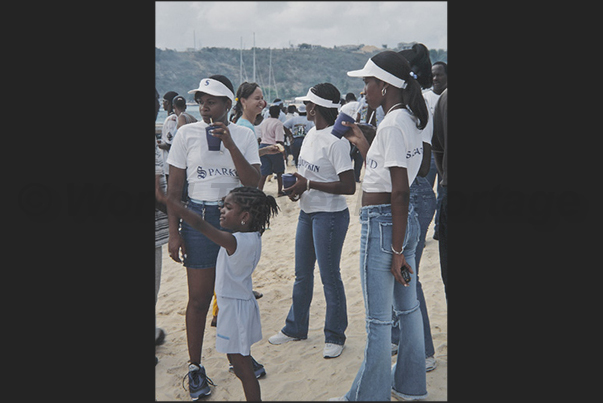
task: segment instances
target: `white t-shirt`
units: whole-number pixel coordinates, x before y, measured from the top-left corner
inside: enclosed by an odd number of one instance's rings
[[[429,112],[429,116],[428,121],[425,127],[421,132],[422,141],[429,144],[430,145],[432,144],[433,130],[433,113],[431,110],[426,98],[424,98],[426,103],[427,108]]]
[[[340,112],[346,113],[348,115],[356,119],[357,116],[356,111],[361,112],[359,111],[361,104],[360,106],[360,102],[356,101],[352,101],[347,103],[341,107]]]
[[[362,187],[363,191],[372,193],[381,192],[392,193],[391,175],[390,177],[389,167],[403,167],[407,169],[409,187],[414,180],[419,170],[421,164],[423,151],[421,131],[416,126],[416,119],[405,109],[397,109],[385,115],[377,130],[376,135],[367,153],[366,160],[366,169]]]
[[[422,93],[427,105],[429,110],[431,114],[430,116],[433,116],[434,110],[434,109],[441,94],[439,95],[435,93],[432,89],[427,89]]]
[[[220,353],[250,355],[250,346],[262,339],[261,318],[258,304],[253,294],[252,285],[252,274],[258,264],[261,253],[261,237],[259,232],[236,232],[232,234],[236,238],[237,244],[235,252],[230,257],[224,247],[220,248],[216,262],[215,290],[220,311],[220,317],[216,331],[216,348]]]
[[[236,232],[232,234],[237,239],[237,244],[235,252],[229,256],[226,250],[222,247],[220,248],[216,262],[215,292],[217,296],[245,300],[250,300],[255,299],[252,288],[252,274],[256,267],[260,259],[261,253],[261,236],[259,232]]]
[[[161,139],[164,143],[171,144],[176,133],[177,129],[177,116],[175,113],[171,113],[165,120],[162,127],[162,134]],[[169,167],[166,161],[170,150],[162,150],[163,164],[164,174],[169,175]]]
[[[230,190],[241,185],[240,180],[230,153],[221,142],[221,151],[209,151],[207,143],[205,128],[209,125],[203,121],[184,125],[179,129],[178,134],[174,139],[167,159],[167,163],[181,169],[186,169],[186,176],[188,183],[188,194],[190,198],[205,201],[219,201],[228,194]],[[249,164],[261,164],[258,151],[257,141],[253,132],[248,128],[230,123],[228,127],[233,140]]]
[[[298,160],[298,172],[308,180],[319,182],[332,182],[339,181],[339,174],[353,169],[350,153],[351,146],[348,140],[343,137],[340,139],[331,134],[332,126],[318,131],[315,126],[307,133],[301,148]],[[347,206],[345,196],[327,193],[315,189],[311,189],[301,194],[300,207],[305,213],[324,212],[336,212],[345,210]]]

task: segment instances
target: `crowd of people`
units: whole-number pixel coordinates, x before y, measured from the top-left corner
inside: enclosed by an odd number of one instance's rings
[[[257,299],[263,295],[253,291],[251,276],[261,257],[261,237],[279,210],[277,199],[282,196],[300,204],[295,241],[295,278],[289,312],[283,312],[284,326],[267,340],[274,346],[307,339],[314,280],[314,269],[317,262],[326,300],[323,358],[338,358],[344,351],[348,321],[345,290],[340,271],[341,253],[351,216],[344,196],[354,194],[360,182],[362,194],[360,250],[360,276],[366,311],[367,335],[364,358],[347,394],[330,400],[390,400],[391,396],[404,400],[419,400],[427,398],[426,373],[437,367],[425,299],[419,279],[420,262],[428,227],[435,214],[442,280],[447,293],[447,64],[430,62],[428,49],[420,43],[400,52],[384,51],[370,58],[362,69],[346,73],[363,80],[365,86],[358,100],[352,92],[343,99],[338,89],[332,83],[316,83],[300,100],[303,104],[297,109],[277,98],[269,107],[258,84],[245,82],[235,91],[231,81],[221,74],[201,78],[198,88],[189,91],[200,108],[200,122],[186,112],[186,99],[172,90],[163,95],[163,107],[168,114],[156,145],[156,299],[160,287],[162,248],[166,243],[170,258],[186,267],[188,292],[185,320],[189,358],[188,389],[193,401],[211,394],[212,381],[201,362],[206,319],[212,303],[216,335],[216,350],[227,355],[231,369],[240,380],[247,400],[261,401],[259,378],[266,374],[266,367],[251,357],[251,346],[263,338]],[[296,168],[294,184],[283,185],[283,177],[290,154]],[[263,192],[265,182],[275,174],[278,188],[276,198]],[[332,132],[342,113],[353,117],[354,122],[342,122],[345,132],[341,137]],[[156,345],[165,342],[165,332],[156,326]],[[391,355],[398,354],[397,363],[391,368]],[[159,109],[159,95],[156,90],[156,113]]]

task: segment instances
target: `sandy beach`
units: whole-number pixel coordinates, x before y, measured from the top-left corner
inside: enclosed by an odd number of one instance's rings
[[[268,401],[325,401],[332,397],[342,396],[348,391],[362,361],[366,337],[364,304],[359,275],[360,224],[358,218],[360,188],[357,186],[356,194],[347,197],[350,214],[350,224],[344,245],[341,263],[341,273],[346,293],[349,324],[345,348],[339,358],[323,359],[325,302],[318,266],[315,270],[314,294],[310,314],[310,327],[308,339],[272,346],[267,339],[282,328],[291,303],[291,295],[294,278],[294,243],[299,205],[285,197],[276,198],[281,211],[272,221],[271,228],[263,234],[262,257],[253,275],[254,289],[264,294],[258,301],[261,314],[263,339],[252,346],[252,356],[265,366],[267,375],[260,379],[262,399]],[[182,381],[188,370],[188,357],[185,327],[185,312],[187,300],[187,281],[184,267],[168,258],[167,243],[163,248],[162,276],[156,309],[156,324],[165,330],[167,335],[164,344],[155,348],[159,362],[156,366],[156,400],[161,401],[190,401],[190,395],[183,388]],[[427,235],[420,270],[420,275],[430,319],[438,367],[427,374],[428,401],[447,401],[447,306],[440,274],[438,244],[433,238],[433,220]],[[216,385],[206,401],[245,401],[241,383],[233,373],[228,372],[228,361],[225,354],[218,353],[215,349],[216,327],[210,327],[211,312],[207,320],[202,359],[208,375]],[[265,192],[276,197],[276,180],[265,184]],[[287,166],[286,172],[295,172],[295,166]]]

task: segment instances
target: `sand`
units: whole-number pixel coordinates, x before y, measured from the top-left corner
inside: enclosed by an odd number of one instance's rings
[[[325,401],[332,397],[342,396],[348,391],[362,361],[366,337],[364,304],[359,275],[359,258],[360,224],[358,218],[360,188],[357,187],[356,195],[346,196],[351,215],[349,228],[343,248],[341,264],[341,273],[346,292],[349,325],[346,332],[347,340],[341,356],[333,359],[323,359],[324,338],[323,329],[326,305],[317,266],[315,270],[314,296],[311,307],[308,339],[272,346],[267,340],[282,328],[291,303],[291,295],[294,278],[294,243],[299,205],[285,197],[276,198],[282,212],[271,222],[271,228],[264,233],[262,257],[253,275],[254,289],[264,294],[259,301],[262,323],[263,339],[252,346],[252,356],[266,367],[267,375],[260,379],[262,399],[268,401]],[[170,260],[166,244],[163,248],[162,279],[156,309],[156,324],[167,332],[164,344],[155,348],[159,362],[156,367],[156,400],[161,401],[190,401],[190,395],[182,388],[182,380],[188,370],[188,357],[185,327],[185,312],[187,300],[187,287],[186,272],[183,266]],[[440,274],[438,244],[433,238],[433,220],[427,235],[420,270],[420,277],[429,314],[438,367],[427,374],[428,401],[447,401],[447,306]],[[225,355],[215,351],[216,327],[210,327],[211,313],[207,319],[202,358],[208,375],[216,385],[205,401],[245,401],[244,393],[240,382],[233,373],[228,372],[228,361]],[[265,192],[276,197],[276,180],[265,184]],[[295,172],[295,167],[287,166],[286,172]]]

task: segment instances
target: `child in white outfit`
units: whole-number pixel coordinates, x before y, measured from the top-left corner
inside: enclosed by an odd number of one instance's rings
[[[224,198],[220,213],[220,226],[234,232],[221,231],[204,221],[202,217],[187,209],[177,200],[163,197],[168,207],[194,228],[201,232],[211,240],[221,246],[216,263],[215,291],[220,309],[220,318],[217,325],[216,350],[222,353],[226,353],[237,377],[241,380],[247,401],[261,401],[259,383],[254,373],[250,346],[262,339],[259,306],[253,294],[251,276],[261,256],[261,235],[269,223],[270,217],[277,215],[278,207],[274,198],[266,195],[261,190],[251,187],[239,187],[234,189]]]

